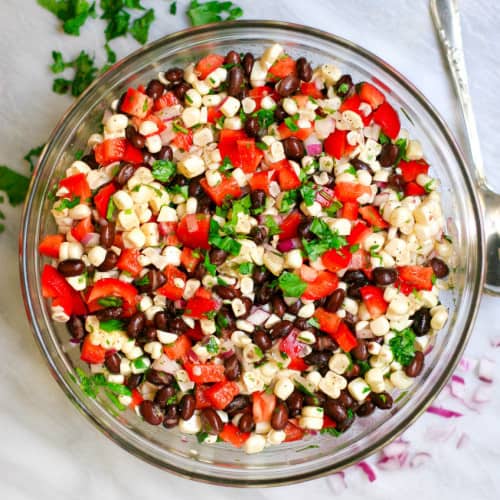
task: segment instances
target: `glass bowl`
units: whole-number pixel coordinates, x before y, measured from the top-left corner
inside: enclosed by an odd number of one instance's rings
[[[21,277],[27,313],[37,341],[56,380],[77,409],[108,437],[128,451],[150,463],[187,478],[233,486],[268,486],[302,481],[342,469],[368,456],[403,432],[426,408],[448,380],[464,349],[476,314],[482,289],[484,250],[479,203],[463,158],[447,127],[425,97],[406,79],[378,57],[346,40],[308,27],[269,21],[244,21],[209,25],[172,34],[139,50],[118,63],[89,87],[67,112],[53,132],[34,173],[24,213],[21,237]],[[315,64],[329,62],[337,64],[343,72],[352,74],[354,81],[372,81],[383,88],[392,104],[401,110],[402,126],[421,141],[433,175],[440,179],[444,211],[456,254],[455,287],[443,295],[443,302],[451,309],[448,323],[439,334],[421,375],[407,393],[401,394],[391,411],[377,411],[370,417],[356,420],[356,424],[341,437],[313,436],[306,440],[268,448],[260,454],[248,455],[223,443],[199,445],[194,436],[183,436],[178,431],[150,426],[130,410],[118,414],[109,401],[87,397],[74,378],[75,367],[81,366],[78,348],[69,343],[66,328],[53,322],[42,294],[39,276],[44,260],[38,255],[37,246],[42,236],[54,230],[48,195],[53,185],[72,161],[77,150],[85,149],[88,136],[98,127],[105,108],[128,87],[146,82],[160,71],[172,66],[182,66],[211,52],[225,53],[232,49],[241,52],[251,51],[258,54],[272,42],[279,42],[294,57],[305,56]]]

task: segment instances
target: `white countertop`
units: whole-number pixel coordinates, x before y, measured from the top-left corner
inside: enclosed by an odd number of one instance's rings
[[[13,209],[3,205],[7,218],[5,234],[0,235],[1,274],[0,299],[0,349],[2,353],[0,395],[0,498],[7,500],[125,499],[166,497],[180,500],[201,497],[217,500],[265,498],[295,500],[307,496],[318,500],[333,497],[337,479],[325,478],[299,485],[271,489],[247,490],[224,489],[180,479],[146,464],[128,454],[103,436],[78,414],[51,377],[31,335],[20,296],[17,265],[19,208]],[[377,470],[377,480],[370,484],[358,468],[345,471],[348,489],[340,491],[339,498],[393,499],[402,494],[408,499],[498,499],[500,491],[500,392],[497,385],[490,386],[492,399],[477,412],[451,402],[465,417],[448,420],[427,413],[404,435],[410,442],[410,458],[418,451],[431,451],[431,458],[417,469],[408,467],[395,471]],[[21,158],[31,148],[43,142],[71,99],[51,93],[50,53],[54,48],[74,57],[80,49],[95,50],[102,65],[103,24],[93,22],[83,28],[80,39],[57,32],[57,18],[38,7],[35,0],[1,0],[2,36],[0,59],[0,118],[2,125],[0,162],[23,172],[28,170]],[[433,31],[426,1],[315,0],[307,3],[300,0],[278,1],[236,0],[245,10],[245,18],[266,18],[308,24],[345,37],[369,49],[396,67],[423,91],[457,133],[460,128],[456,104]],[[500,69],[498,54],[500,50],[500,6],[488,0],[462,0],[464,37],[472,91],[485,160],[494,185],[500,188],[500,176],[496,151],[498,144]],[[484,297],[466,357],[473,359],[488,357],[500,363],[500,348],[493,350],[489,339],[499,335],[498,300]],[[153,25],[150,40],[188,26],[183,13],[188,0],[178,0],[178,14],[174,17],[168,14],[169,1],[143,1],[145,5],[155,5],[158,21]],[[135,41],[117,39],[112,44],[120,57],[137,48]],[[457,372],[466,378],[468,395],[482,384],[473,372]],[[469,438],[458,450],[456,444],[464,432]]]

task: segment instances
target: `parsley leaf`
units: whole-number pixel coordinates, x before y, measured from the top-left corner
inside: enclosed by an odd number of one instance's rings
[[[7,166],[0,165],[0,191],[4,191],[6,193],[9,203],[13,206],[23,203],[29,186],[29,178],[16,172]]]
[[[98,304],[106,308],[111,307],[119,307],[122,305],[123,301],[121,298],[112,296],[108,296],[110,297],[103,297],[99,299],[98,300]]]
[[[187,14],[193,26],[197,26],[210,23],[218,22],[226,20],[233,20],[243,16],[243,10],[229,1],[224,1],[212,0],[202,3],[196,0],[192,0],[188,8]],[[221,14],[226,14],[226,17],[223,18]]]
[[[396,336],[392,338],[389,342],[390,347],[393,353],[395,360],[405,367],[413,360],[415,353],[414,340],[415,342],[415,335],[412,329],[408,327],[402,331],[396,332]]]
[[[111,332],[119,330],[123,330],[124,326],[124,322],[120,320],[116,319],[109,319],[111,320],[101,321],[100,324],[100,329],[104,330],[106,332]]]
[[[167,160],[155,160],[152,166],[152,174],[155,179],[163,183],[167,183],[176,173],[176,168],[175,164],[171,161]]]
[[[155,19],[154,9],[149,9],[144,15],[134,20],[129,30],[130,33],[139,43],[144,44],[148,41],[149,30],[151,25]]]
[[[45,146],[45,144],[43,144],[39,146],[31,149],[23,158],[23,159],[29,163],[31,172],[34,170],[35,162],[32,158],[38,158],[43,150]]]
[[[288,297],[299,297],[303,294],[307,287],[307,284],[297,275],[291,272],[285,271],[280,276],[278,279],[278,285],[281,289],[284,295]]]
[[[268,215],[267,215],[264,222],[266,226],[269,230],[269,235],[272,236],[277,235],[281,233],[281,229],[278,224],[272,216]]]

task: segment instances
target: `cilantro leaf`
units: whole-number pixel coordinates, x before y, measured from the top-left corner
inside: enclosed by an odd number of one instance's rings
[[[331,217],[335,215],[339,209],[343,206],[341,202],[337,200],[335,200],[330,206],[325,209],[327,215],[331,216]]]
[[[288,190],[290,191],[285,191],[282,196],[280,204],[280,212],[285,213],[289,212],[292,207],[293,207],[297,200],[298,192],[297,190]]]
[[[45,144],[43,144],[39,146],[31,149],[23,158],[23,159],[29,163],[31,173],[34,169],[35,163],[33,159],[34,158],[38,158],[43,150],[45,146]]]
[[[50,11],[63,22],[63,29],[65,33],[76,36],[80,36],[80,29],[85,23],[88,17],[95,17],[95,4],[90,5],[86,0],[37,0],[37,3],[42,7]]]
[[[391,143],[391,141],[389,137],[387,136],[382,132],[380,132],[379,137],[379,143],[383,145],[386,144]]]
[[[71,87],[71,81],[66,79],[60,78],[53,80],[53,83],[52,88],[53,92],[60,94],[66,94]]]
[[[175,164],[171,161],[167,160],[155,160],[152,166],[152,174],[155,179],[163,183],[167,183],[176,173],[176,168]]]
[[[148,40],[149,30],[151,25],[155,19],[154,9],[149,9],[144,15],[134,20],[129,30],[130,34],[141,44],[145,44]]]
[[[299,128],[298,126],[292,117],[289,116],[285,118],[284,122],[287,127],[290,131],[295,132],[299,130]]]
[[[67,67],[71,67],[73,63],[72,62],[64,62],[63,57],[61,52],[57,51],[52,51],[53,64],[50,67],[51,71],[55,74],[63,72]]]
[[[269,230],[269,235],[272,236],[277,235],[281,233],[281,229],[278,224],[272,216],[268,215],[267,215],[264,222],[266,226]]]
[[[169,13],[172,15],[176,15],[177,11],[177,5],[176,1],[172,1],[169,7]]]
[[[414,342],[416,337],[412,329],[408,327],[402,331],[396,332],[396,336],[392,338],[389,342],[390,347],[396,361],[405,366],[409,365],[414,358],[415,352]]]
[[[219,350],[219,346],[215,336],[211,336],[208,342],[205,347],[206,347],[208,353],[213,354],[217,354]]]
[[[177,185],[170,185],[167,190],[170,194],[175,195],[179,194],[180,195],[184,197],[184,199],[188,199],[188,187],[187,185],[183,186]]]
[[[325,434],[336,437],[340,436],[342,433],[335,428],[333,427],[327,427],[320,430],[320,434]]]
[[[201,431],[197,433],[196,436],[198,443],[202,443],[206,440],[209,435],[207,432]]]
[[[103,297],[99,299],[98,300],[98,304],[105,308],[112,307],[119,307],[122,305],[123,301],[121,298],[112,296],[108,296],[110,297]]]
[[[230,177],[230,172],[235,168],[230,159],[226,156],[223,160],[221,167],[219,167],[219,172],[223,173],[226,177]]]
[[[211,263],[209,256],[209,255],[208,251],[205,255],[204,260],[204,266],[206,270],[211,276],[215,276],[216,274],[216,268],[217,268],[216,264]]]
[[[225,1],[211,0],[203,3],[193,0],[188,7],[187,14],[193,26],[197,26],[210,23],[218,22],[226,20],[233,20],[243,16],[243,10],[229,1]],[[227,16],[223,18],[221,14],[225,14]]]
[[[306,206],[312,206],[315,200],[316,194],[316,192],[313,186],[306,184],[300,187],[300,192]]]
[[[0,191],[4,191],[6,193],[9,203],[13,206],[23,203],[29,186],[29,178],[16,172],[7,166],[0,165]]]
[[[222,237],[220,234],[220,225],[212,218],[210,222],[209,235],[209,243],[233,255],[239,255],[241,248],[241,244],[237,241],[233,239],[228,236]]]
[[[65,209],[73,208],[73,207],[77,206],[80,202],[80,197],[76,196],[78,197],[72,198],[74,199],[63,198],[59,203],[55,209],[56,210],[61,212]]]
[[[250,209],[252,204],[250,195],[247,195],[242,198],[234,201],[232,205],[231,212],[231,217],[228,223],[225,224],[222,229],[224,233],[232,235],[236,234],[236,227],[239,218],[239,214],[249,214]]]
[[[264,128],[266,129],[275,121],[274,114],[274,110],[272,109],[263,109],[263,108],[253,113],[252,116],[257,118],[259,125],[260,128]]]
[[[130,18],[130,14],[124,10],[120,10],[113,15],[113,16],[109,18],[108,23],[104,31],[106,40],[108,42],[113,39],[126,35],[128,31],[129,24]]]
[[[245,262],[240,264],[238,270],[240,274],[245,275],[251,274],[253,272],[254,264],[251,262]]]
[[[66,67],[72,67],[75,71],[73,80],[71,80],[60,78],[54,80],[52,90],[57,93],[66,94],[71,88],[71,93],[75,98],[82,93],[95,78],[98,71],[98,69],[94,64],[94,58],[91,58],[85,51],[81,51],[77,58],[70,62],[62,63]],[[61,67],[62,56],[56,55],[53,52],[54,63],[51,68],[59,71]]]
[[[124,326],[124,322],[120,320],[116,319],[109,319],[111,320],[101,321],[100,324],[100,328],[105,331],[107,332],[111,332],[119,330],[123,330]]]
[[[150,284],[150,280],[148,274],[145,274],[145,275],[133,281],[136,286],[146,286]]]
[[[395,165],[398,165],[401,160],[407,161],[406,153],[407,145],[407,140],[403,138],[399,138],[395,143],[399,150],[395,161]]]
[[[307,284],[297,275],[290,272],[286,271],[282,273],[278,279],[278,285],[283,292],[284,296],[291,297],[299,297],[303,294],[307,287]]]
[[[315,234],[318,238],[310,241],[303,239],[302,242],[305,250],[311,260],[315,260],[325,252],[330,249],[338,249],[348,244],[346,240],[343,236],[338,235],[338,231],[332,231],[324,221],[315,217],[311,225],[311,232]]]

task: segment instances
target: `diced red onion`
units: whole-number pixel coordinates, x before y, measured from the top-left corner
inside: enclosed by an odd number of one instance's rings
[[[259,326],[263,324],[269,318],[270,314],[262,309],[257,308],[247,317],[247,321],[248,321],[254,325]]]
[[[100,235],[97,233],[93,232],[89,232],[82,238],[81,242],[83,246],[88,247],[93,247],[98,245],[100,240]]]
[[[280,215],[279,215],[261,214],[257,216],[258,221],[260,224],[264,224],[265,223],[267,218],[270,217],[279,225],[282,223],[284,217]]]
[[[342,491],[347,488],[347,484],[345,480],[345,473],[342,471],[337,473],[329,475],[326,479],[327,483],[331,490],[334,495],[338,495]]]
[[[198,355],[191,349],[190,348],[187,352],[186,356],[189,362],[196,363],[200,361]]]
[[[322,152],[322,144],[320,143],[312,143],[314,144],[306,145],[306,151],[308,155],[313,156],[319,156]]]
[[[356,331],[356,336],[361,339],[369,339],[374,338],[374,335],[370,328],[365,328],[361,330],[357,332]]]
[[[453,374],[451,378],[452,382],[456,382],[461,384],[465,384],[465,380],[460,376],[455,374]]]
[[[493,381],[495,368],[495,363],[489,359],[483,358],[479,361],[478,369],[478,373],[479,379],[485,382],[490,383]]]
[[[455,411],[443,408],[444,407],[429,406],[426,411],[430,413],[435,414],[444,418],[456,418],[461,417],[464,415],[460,413]]]
[[[175,374],[181,367],[177,362],[168,358],[164,353],[159,358],[154,361],[151,367],[156,370],[166,372],[166,373]]]
[[[472,398],[473,402],[478,403],[486,403],[492,400],[492,386],[480,385],[475,391]]]
[[[467,372],[474,368],[477,362],[474,360],[464,357],[462,357],[459,363],[459,367],[462,371]]]
[[[382,458],[378,460],[376,464],[379,469],[384,470],[396,470],[402,468],[403,465],[401,463],[398,457],[382,457]]]
[[[75,338],[72,338],[69,340],[70,344],[77,345],[81,343],[83,341]]]
[[[235,351],[231,349],[223,352],[218,356],[222,359],[227,359],[229,358],[235,354]]]
[[[184,309],[186,305],[186,301],[183,299],[179,299],[174,301],[174,307],[177,309]]]
[[[425,350],[424,351],[424,355],[428,355],[433,350],[434,346],[433,344],[429,344]]]
[[[389,200],[390,194],[389,192],[385,191],[377,195],[376,196],[374,199],[373,205],[377,206],[381,206],[381,205]]]
[[[387,187],[388,183],[384,181],[375,181],[375,185],[380,189],[385,189]]]
[[[376,480],[376,475],[374,470],[371,466],[371,465],[364,461],[359,462],[355,465],[360,468],[366,475],[369,481],[372,482]]]
[[[466,445],[469,440],[469,437],[466,433],[462,433],[459,437],[458,442],[457,440],[456,448],[459,449]]]
[[[431,458],[431,457],[430,453],[424,452],[419,452],[414,455],[410,461],[410,467],[412,468],[416,468],[421,466],[428,462]]]
[[[399,457],[402,455],[407,453],[409,446],[409,442],[402,440],[398,440],[391,443],[385,447],[382,451],[383,456],[389,458]]]
[[[284,240],[279,242],[277,246],[277,249],[281,252],[287,252],[300,247],[300,242],[298,238],[291,238],[293,239]]]

